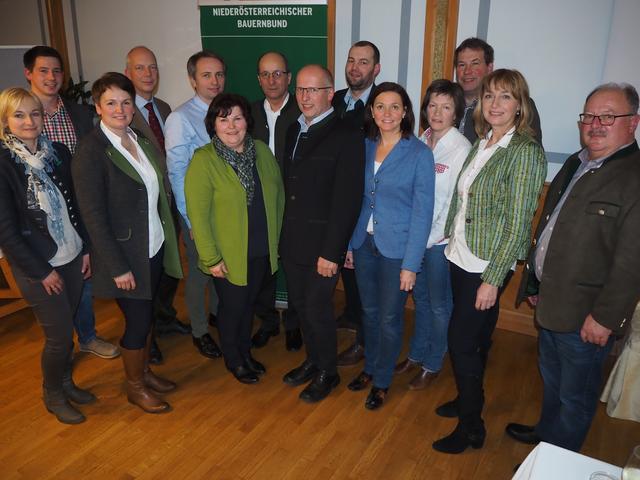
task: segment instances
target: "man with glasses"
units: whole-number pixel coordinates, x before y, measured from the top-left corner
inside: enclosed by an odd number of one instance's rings
[[[337,335],[333,313],[333,296],[340,268],[344,262],[348,243],[358,217],[363,193],[364,161],[364,139],[361,131],[346,127],[334,112],[331,102],[334,93],[332,73],[320,65],[307,65],[300,70],[296,78],[296,100],[302,113],[296,122],[288,129],[285,150],[284,174],[286,201],[280,245],[280,252],[287,280],[289,300],[299,315],[307,355],[304,363],[286,374],[283,379],[286,384],[296,386],[312,381],[300,394],[301,399],[308,402],[317,402],[325,398],[340,382],[337,372]]]
[[[375,89],[375,80],[381,70],[379,48],[371,42],[363,40],[357,42],[350,48],[345,66],[345,78],[349,88],[337,91],[332,102],[337,115],[357,129],[363,129],[365,108],[368,104],[371,92]],[[342,314],[337,319],[337,328],[354,328],[356,332],[355,342],[338,355],[338,366],[347,366],[356,364],[364,358],[364,334],[362,326],[362,308],[351,255],[349,255],[345,265],[341,272],[345,296],[345,307]]]
[[[300,114],[295,98],[288,91],[291,79],[287,58],[280,52],[266,52],[257,59],[257,78],[265,98],[254,103],[251,109],[254,124],[252,136],[268,144],[283,171],[286,130],[296,121]],[[260,348],[267,344],[270,337],[279,334],[280,314],[275,308],[276,276],[268,273],[256,303],[256,314],[263,322],[252,338],[252,347]],[[303,346],[298,317],[291,304],[288,309],[283,312],[283,320],[286,333],[285,345],[288,351],[297,351]]]
[[[165,125],[165,142],[167,167],[176,206],[180,214],[180,223],[188,261],[188,272],[185,282],[185,301],[190,320],[194,345],[200,354],[209,358],[221,357],[222,353],[208,331],[208,319],[205,307],[205,295],[208,289],[210,315],[216,315],[218,302],[211,276],[203,273],[198,266],[198,256],[191,232],[191,226],[187,215],[184,188],[184,179],[193,154],[196,149],[210,142],[210,138],[206,130],[204,120],[210,104],[215,97],[224,90],[226,71],[224,61],[215,53],[204,50],[193,55],[188,59],[187,68],[190,83],[195,92],[194,96],[174,110],[167,118]]]
[[[543,441],[571,450],[579,451],[589,430],[596,408],[601,385],[603,365],[615,337],[625,334],[640,296],[640,154],[634,134],[640,118],[638,93],[632,85],[609,83],[598,87],[589,94],[579,121],[580,138],[584,148],[568,158],[550,186],[520,287],[518,302],[526,297],[536,308],[536,318],[539,325],[539,364],[544,390],[541,414],[535,427],[513,423],[506,426],[507,434],[520,442],[532,444]]]

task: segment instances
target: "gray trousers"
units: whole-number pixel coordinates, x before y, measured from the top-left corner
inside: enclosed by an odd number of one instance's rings
[[[218,307],[218,300],[213,283],[213,277],[205,274],[199,269],[198,264],[199,257],[196,248],[195,243],[190,236],[190,230],[182,217],[180,221],[182,232],[182,237],[185,244],[188,264],[188,270],[185,281],[185,301],[191,325],[193,337],[199,338],[208,333],[208,312],[216,314]],[[205,301],[207,290],[209,297],[208,310],[207,312]]]

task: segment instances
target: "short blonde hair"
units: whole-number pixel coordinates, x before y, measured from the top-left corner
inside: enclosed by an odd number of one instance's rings
[[[480,98],[473,113],[475,130],[478,137],[484,138],[491,129],[491,125],[485,120],[482,110],[482,99],[487,91],[493,87],[501,88],[509,92],[519,104],[519,113],[515,119],[516,132],[533,136],[534,132],[531,126],[532,114],[530,101],[528,84],[522,74],[518,70],[498,69],[484,77],[481,88]]]
[[[0,140],[4,141],[7,137],[8,132],[8,119],[19,107],[24,100],[28,98],[34,100],[42,115],[44,115],[44,109],[40,100],[35,94],[23,88],[15,87],[11,87],[0,92]]]

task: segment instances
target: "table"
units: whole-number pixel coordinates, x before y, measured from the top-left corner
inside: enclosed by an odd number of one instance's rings
[[[526,458],[511,480],[588,480],[592,472],[601,471],[613,475],[617,480],[621,478],[622,472],[621,468],[541,441]]]

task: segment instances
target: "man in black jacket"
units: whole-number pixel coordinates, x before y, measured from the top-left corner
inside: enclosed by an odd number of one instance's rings
[[[375,79],[380,71],[380,52],[376,45],[371,42],[363,40],[357,42],[350,48],[345,66],[345,77],[349,88],[337,91],[334,96],[332,103],[337,115],[356,129],[363,130],[365,107],[369,106],[370,93],[375,89]],[[364,359],[364,334],[362,324],[362,308],[355,276],[354,266],[349,255],[345,267],[341,272],[345,296],[345,307],[343,312],[337,320],[338,327],[355,328],[356,336],[355,342],[338,355],[338,366],[345,366],[353,365]]]
[[[252,136],[268,144],[282,171],[285,157],[285,148],[286,132],[291,125],[296,122],[300,114],[295,97],[290,94],[288,89],[291,81],[291,75],[286,57],[281,52],[267,52],[259,57],[257,65],[257,77],[265,98],[254,103],[251,109],[254,124]],[[266,345],[270,337],[279,334],[280,314],[275,308],[276,276],[268,272],[256,303],[256,315],[262,320],[262,324],[252,338],[252,347],[259,348]],[[297,351],[303,346],[298,317],[291,304],[288,309],[283,312],[283,318],[286,334],[286,350]]]
[[[603,84],[588,95],[579,123],[583,150],[569,157],[550,185],[521,284],[517,301],[527,298],[536,306],[536,319],[539,325],[539,365],[544,387],[541,414],[535,427],[512,423],[506,427],[507,434],[520,442],[534,444],[541,440],[570,450],[579,451],[587,434],[596,410],[602,379],[602,369],[615,336],[624,335],[640,296],[640,153],[633,135],[640,120],[638,92],[630,84]]]
[[[284,170],[286,200],[280,246],[280,253],[287,279],[289,298],[300,317],[307,357],[302,364],[285,375],[282,381],[294,387],[312,381],[300,394],[300,398],[308,402],[316,402],[325,398],[340,382],[337,372],[337,339],[332,300],[340,268],[344,262],[347,246],[358,217],[363,193],[364,154],[364,139],[362,132],[346,127],[335,114],[331,102],[334,94],[332,74],[321,65],[308,65],[301,69],[296,78],[296,99],[302,113],[297,123],[291,126],[287,134]]]
[[[61,98],[59,93],[63,86],[64,71],[62,57],[58,51],[48,46],[36,46],[24,53],[23,60],[25,77],[30,84],[32,92],[40,99],[45,111],[43,132],[52,141],[63,143],[73,154],[79,140],[94,128],[94,113],[87,107]],[[80,303],[73,320],[78,339],[80,351],[92,353],[102,358],[112,359],[120,355],[118,347],[97,336],[93,306],[91,278],[84,281]]]

